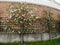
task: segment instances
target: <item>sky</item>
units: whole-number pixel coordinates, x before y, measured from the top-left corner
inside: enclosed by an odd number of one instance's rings
[[[60,0],[54,0],[57,1],[60,5]]]
[[[36,4],[41,5],[43,5],[55,8],[60,10],[60,5],[59,5],[51,0],[0,0],[0,1],[11,2],[24,2]],[[59,0],[55,0],[59,3],[60,3],[60,0],[58,1]]]

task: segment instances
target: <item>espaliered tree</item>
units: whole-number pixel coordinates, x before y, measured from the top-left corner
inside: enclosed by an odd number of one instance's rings
[[[2,22],[3,18],[2,20],[2,17],[0,17],[0,31],[3,31]]]
[[[52,30],[55,30],[56,28],[55,22],[53,18],[52,19],[52,14],[54,14],[49,11],[43,11],[47,18],[46,21],[47,19],[46,24],[47,28],[49,32],[49,40],[51,40],[51,34]]]
[[[21,38],[21,44],[23,44],[24,41],[24,34],[26,34],[26,33],[34,33],[36,30],[34,30],[35,28],[34,28],[33,24],[36,21],[37,18],[35,15],[33,15],[33,9],[29,8],[26,7],[26,3],[18,3],[19,7],[14,7],[14,5],[10,5],[8,10],[9,11],[8,21],[6,21],[7,24],[5,25],[5,30],[11,30],[12,32],[17,32],[20,35]],[[12,27],[12,26],[16,26],[16,27]],[[16,27],[18,27],[17,29]],[[11,25],[12,25],[12,26]]]

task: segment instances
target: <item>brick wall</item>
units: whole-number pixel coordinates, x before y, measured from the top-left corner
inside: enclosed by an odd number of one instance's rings
[[[27,7],[32,8],[33,8],[33,14],[40,17],[40,18],[45,17],[47,16],[45,15],[43,15],[43,11],[46,10],[50,11],[54,14],[52,16],[55,20],[59,20],[58,16],[59,18],[58,14],[60,14],[60,10],[55,9],[50,7],[39,5],[32,4],[28,4]],[[7,18],[9,16],[9,12],[7,11],[9,7],[9,5],[13,5],[12,4],[15,6],[18,6],[17,3],[12,3],[8,2],[10,3],[6,2],[0,2],[0,17]],[[39,25],[38,23],[38,26],[37,26],[39,29],[38,28],[39,32],[38,30],[39,33],[41,31],[41,27],[40,29],[41,26],[39,27],[38,27]]]
[[[53,15],[54,19],[58,19],[58,16],[56,15],[60,14],[60,10],[59,10],[45,6],[32,4],[29,4],[26,6],[34,9],[34,13],[36,16],[43,17],[44,16],[42,11],[44,10],[48,10],[52,12],[53,13],[52,17]],[[0,17],[5,17],[9,16],[9,12],[7,11],[10,4],[11,5],[10,1],[9,3],[7,2],[0,2]],[[13,5],[17,6],[16,2],[15,4],[14,2]]]

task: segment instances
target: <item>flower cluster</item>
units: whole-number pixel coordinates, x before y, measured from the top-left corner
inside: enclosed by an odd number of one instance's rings
[[[33,15],[33,10],[31,8],[27,8],[25,3],[19,3],[19,7],[14,8],[14,5],[10,5],[10,7],[9,7],[9,13],[10,13],[9,18],[11,20],[12,19],[13,20],[13,23],[16,23],[18,26],[21,26],[19,28],[22,28],[22,31],[24,31],[24,30],[26,31],[29,30],[29,27],[31,29],[31,27],[33,27],[33,24],[36,21],[36,19],[38,19],[39,17],[37,17],[37,16]],[[14,32],[14,31],[11,31]],[[32,26],[30,27],[30,26]],[[18,31],[17,32],[18,32]]]

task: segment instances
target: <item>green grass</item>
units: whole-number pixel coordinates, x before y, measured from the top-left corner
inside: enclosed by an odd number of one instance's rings
[[[60,38],[58,39],[57,39],[49,41],[43,41],[31,42],[25,42],[24,45],[60,45]],[[18,42],[19,43],[16,42],[14,43],[0,43],[0,45],[22,45]]]

